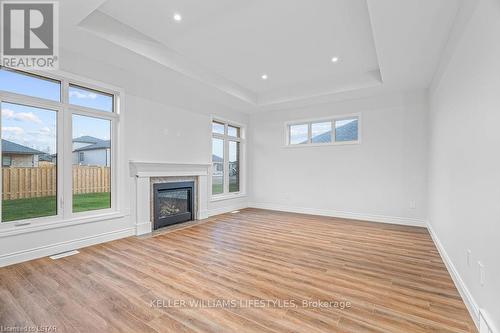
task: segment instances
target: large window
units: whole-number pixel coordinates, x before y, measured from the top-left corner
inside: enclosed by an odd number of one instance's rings
[[[360,115],[349,116],[327,119],[299,122],[288,123],[285,125],[286,129],[286,145],[291,146],[301,146],[341,144],[360,143],[359,132],[359,125]]]
[[[1,191],[2,195],[1,214],[1,222],[18,221],[17,225],[27,225],[40,219],[68,219],[96,211],[113,210],[115,206],[113,198],[116,191],[115,187],[113,163],[116,131],[119,115],[116,109],[118,93],[55,76],[46,77],[0,67],[1,142],[2,164]]]
[[[213,121],[212,126],[212,195],[218,195],[239,193],[241,190],[241,158],[242,130],[240,126],[221,121]]]

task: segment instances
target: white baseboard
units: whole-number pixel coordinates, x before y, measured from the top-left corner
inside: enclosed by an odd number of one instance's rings
[[[231,212],[237,210],[243,209],[248,207],[248,203],[244,202],[246,203],[233,204],[214,209],[209,209],[207,212],[207,217],[209,217],[222,214]]]
[[[318,209],[312,208],[305,208],[290,206],[268,203],[249,203],[248,207],[272,210],[314,215],[333,217],[350,219],[375,222],[413,226],[426,227],[426,221],[423,219],[400,217],[378,215],[331,210]]]
[[[203,210],[205,211],[200,211],[199,214],[198,219],[200,220],[208,218],[209,216],[208,210]]]
[[[126,237],[133,236],[135,233],[135,228],[126,228],[120,230],[104,233],[97,235],[59,243],[21,251],[0,256],[0,267],[6,266],[31,260],[52,255],[85,247]]]
[[[136,224],[135,228],[136,236],[147,234],[152,232],[152,223],[148,221],[149,222],[145,222]]]
[[[475,301],[452,261],[436,234],[431,224],[427,222],[427,228],[440,254],[442,259],[446,266],[452,278],[454,283],[462,298],[477,328],[479,329],[480,316],[479,313],[479,307],[476,301]]]
[[[499,333],[500,331],[496,329],[493,325],[493,322],[486,311],[484,309],[480,309],[479,312],[479,317],[480,315],[479,322],[479,333]]]

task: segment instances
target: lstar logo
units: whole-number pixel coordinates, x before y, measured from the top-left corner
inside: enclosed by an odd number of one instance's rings
[[[1,3],[2,15],[2,51],[1,55],[2,65],[17,68],[40,69],[52,69],[57,67],[58,53],[58,3],[54,2],[20,2],[6,1]]]

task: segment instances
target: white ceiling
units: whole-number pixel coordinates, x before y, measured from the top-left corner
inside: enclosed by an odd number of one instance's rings
[[[63,15],[68,12],[63,24],[75,26],[114,45],[125,49],[214,89],[221,91],[230,99],[237,99],[247,105],[244,111],[265,110],[277,105],[368,90],[424,88],[429,85],[449,34],[461,0],[253,0],[151,0],[147,1],[125,0],[87,0],[85,6],[75,0],[62,6]],[[71,48],[82,47],[68,40],[64,43],[64,33],[62,45]],[[179,23],[173,20],[174,13],[180,13],[184,19]],[[340,62],[331,63],[332,56],[340,57]],[[270,77],[264,81],[260,77],[264,72]]]

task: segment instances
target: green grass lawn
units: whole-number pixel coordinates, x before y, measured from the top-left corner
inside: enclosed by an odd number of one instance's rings
[[[52,196],[48,197],[32,198],[27,199],[5,200],[2,201],[2,222],[56,215],[56,197]],[[110,207],[110,192],[105,192],[103,193],[98,193],[78,194],[73,196],[73,212],[80,212],[108,208]]]
[[[223,191],[223,184],[212,184],[212,194],[221,194]],[[239,190],[239,184],[231,183],[229,185],[230,192],[238,192]]]

